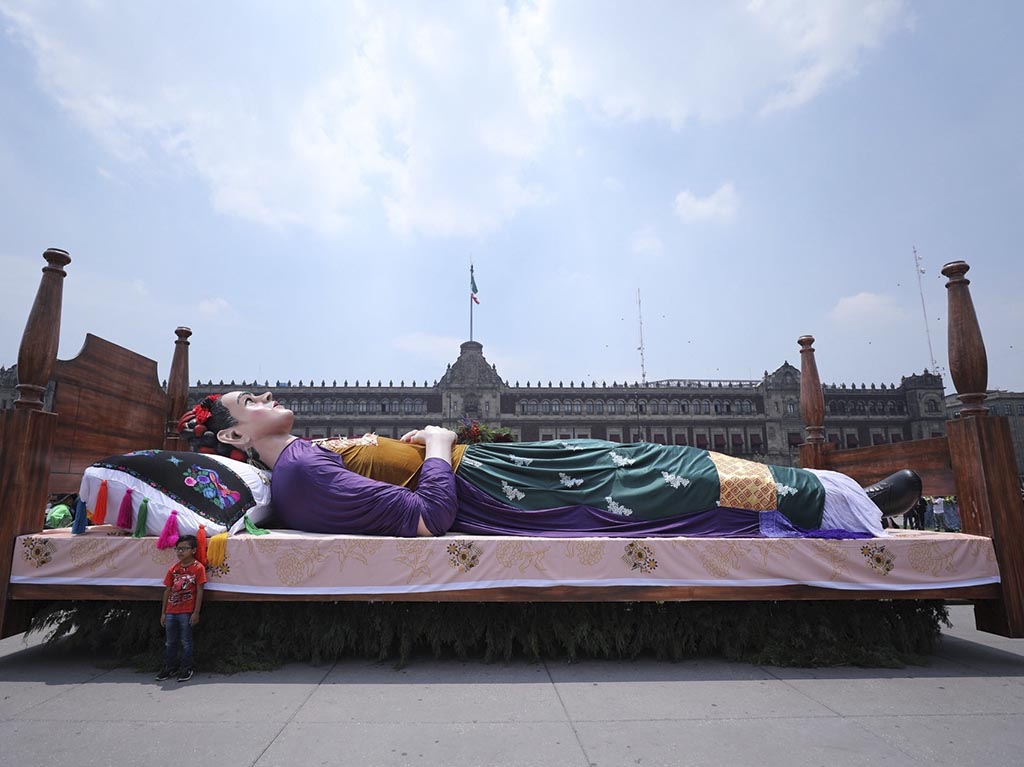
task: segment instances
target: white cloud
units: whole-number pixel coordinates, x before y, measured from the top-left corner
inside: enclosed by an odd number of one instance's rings
[[[536,5],[532,25],[543,42],[542,50],[558,94],[596,108],[609,117],[633,120],[660,119],[679,129],[689,120],[722,120],[742,115],[800,106],[833,83],[855,72],[865,54],[906,23],[909,15],[900,0],[832,0],[798,0],[698,3],[657,0],[641,3],[547,0]]]
[[[829,318],[834,322],[849,329],[872,328],[904,322],[908,319],[906,311],[891,296],[866,292],[862,292],[855,295],[841,298],[828,314]]]
[[[446,5],[339,2],[310,3],[301,14],[288,7],[204,3],[160,13],[146,5],[42,3],[2,0],[9,33],[35,57],[40,85],[117,161],[149,175],[193,173],[207,186],[213,205],[222,212],[275,228],[302,227],[333,234],[363,216],[384,213],[395,233],[405,236],[478,236],[498,228],[525,209],[548,201],[541,174],[546,150],[577,140],[559,120],[571,105],[614,119],[663,121],[679,129],[689,120],[720,120],[797,107],[856,69],[866,52],[881,44],[908,16],[897,0],[810,1],[684,4],[666,0],[637,4],[537,0],[508,5],[467,0]],[[109,178],[131,177],[104,162],[102,173]]]
[[[685,190],[677,194],[674,203],[674,211],[678,217],[687,222],[706,220],[729,221],[735,217],[739,202],[738,196],[731,182],[726,182],[707,197],[701,198],[689,190]]]
[[[633,234],[630,247],[633,254],[638,256],[651,257],[658,257],[662,255],[664,251],[664,246],[662,241],[652,227],[647,226],[638,230]]]
[[[230,311],[231,307],[230,303],[223,298],[219,297],[200,300],[197,306],[198,314],[204,318],[211,318],[216,317]]]

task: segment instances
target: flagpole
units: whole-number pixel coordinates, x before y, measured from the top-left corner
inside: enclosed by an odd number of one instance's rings
[[[473,342],[473,308],[474,302],[473,297],[472,286],[475,285],[474,278],[474,268],[473,268],[472,259],[470,264],[471,284],[471,289],[469,302],[470,314],[470,329],[469,340]]]

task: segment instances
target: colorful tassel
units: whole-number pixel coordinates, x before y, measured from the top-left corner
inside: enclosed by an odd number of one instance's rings
[[[265,529],[257,527],[246,514],[244,520],[245,529],[248,534],[255,535],[264,535],[269,533],[269,531]]]
[[[160,534],[156,545],[158,549],[164,549],[174,547],[179,537],[176,511],[171,511],[169,516]]]
[[[127,488],[120,504],[117,520],[117,526],[122,529],[128,530],[132,529],[132,517],[133,511],[132,492],[132,488]]]
[[[207,566],[212,567],[219,567],[223,565],[226,558],[226,545],[228,537],[228,533],[224,532],[214,535],[209,539],[207,547]]]
[[[77,535],[85,532],[87,528],[87,512],[85,500],[79,497],[75,509],[72,527],[72,533]]]
[[[148,498],[143,497],[136,519],[135,527],[132,533],[132,538],[143,538],[146,534],[146,529],[148,513]]]
[[[102,480],[97,495],[95,506],[93,510],[92,519],[93,523],[97,525],[104,524],[107,511],[107,497],[108,493],[107,480]]]
[[[207,533],[205,525],[200,525],[196,536],[197,542],[197,548],[196,559],[205,566],[207,563]]]

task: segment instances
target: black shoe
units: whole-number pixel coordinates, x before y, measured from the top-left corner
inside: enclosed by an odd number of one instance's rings
[[[883,517],[896,516],[911,511],[921,497],[922,483],[920,476],[911,470],[905,469],[895,473],[875,484],[865,488],[865,492],[880,509]]]
[[[165,681],[177,673],[177,669],[170,669],[165,667],[161,669],[156,677],[156,681]]]
[[[177,678],[177,682],[184,682],[188,681],[192,678],[193,674],[193,670],[190,668],[182,668]]]

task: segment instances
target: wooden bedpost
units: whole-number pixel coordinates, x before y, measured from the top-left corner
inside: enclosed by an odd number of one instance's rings
[[[23,334],[18,357],[18,397],[12,410],[2,413],[4,442],[0,454],[0,587],[0,635],[5,637],[26,629],[27,613],[13,607],[7,599],[16,538],[20,535],[39,531],[43,527],[54,435],[57,424],[57,415],[43,410],[45,394],[55,363],[59,340],[64,270],[71,260],[67,251],[49,248],[43,255],[47,263]]]
[[[949,362],[951,376],[961,402],[960,417],[947,422],[949,447],[964,532],[992,537],[1000,572],[1002,600],[975,603],[977,629],[1012,637],[1024,637],[1024,503],[1021,498],[1013,446],[1006,417],[990,416],[983,402],[987,396],[987,355],[965,274],[971,268],[963,260],[944,265],[941,272],[947,277]]]
[[[187,408],[189,371],[188,358],[189,338],[193,332],[188,328],[179,326],[175,331],[177,338],[167,386],[167,406],[164,450],[187,450],[177,431],[177,421]]]
[[[825,468],[823,454],[826,448],[824,437],[824,397],[815,359],[814,336],[804,335],[797,340],[801,348],[801,365],[800,404],[801,416],[807,432],[806,440],[800,447],[800,463],[802,468]]]

